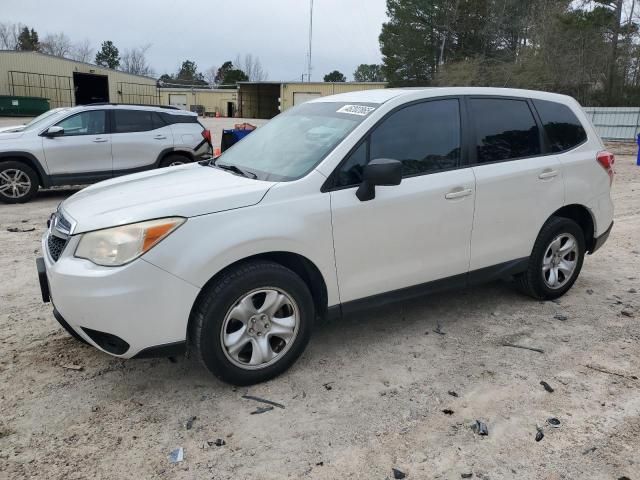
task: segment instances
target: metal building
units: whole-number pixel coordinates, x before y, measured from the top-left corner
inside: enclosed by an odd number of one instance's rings
[[[269,119],[293,106],[318,97],[354,91],[385,88],[387,83],[380,82],[272,82],[267,81],[263,82],[238,82],[238,107],[239,115],[245,118],[254,118]]]
[[[237,113],[237,89],[215,89],[193,88],[169,88],[163,87],[159,89],[160,91],[160,103],[163,105],[171,105],[186,110],[193,111],[205,116],[235,117]]]
[[[160,100],[155,78],[129,74],[91,64],[35,52],[17,51],[0,51],[0,95],[28,97],[39,97],[48,99],[51,108],[101,102],[149,104],[159,104]]]

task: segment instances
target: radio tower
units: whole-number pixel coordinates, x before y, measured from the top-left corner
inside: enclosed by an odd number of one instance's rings
[[[311,82],[312,62],[312,45],[313,23],[313,0],[310,0],[310,9],[309,32],[308,56],[307,74],[307,78],[308,82]]]

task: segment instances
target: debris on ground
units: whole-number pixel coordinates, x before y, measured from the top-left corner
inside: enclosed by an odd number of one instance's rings
[[[487,436],[489,434],[487,425],[479,420],[476,420],[476,421],[471,427],[472,430],[479,435],[483,436]]]
[[[586,455],[593,452],[598,448],[596,447],[590,447],[582,452],[583,455]]]
[[[257,407],[257,409],[249,413],[252,415],[260,414],[265,413],[269,411],[274,410],[274,407],[272,406],[267,406],[263,407]]]
[[[540,353],[544,353],[544,350],[543,350],[539,348],[525,346],[516,344],[508,343],[503,343],[502,346],[509,347],[524,349],[534,351]]]
[[[550,417],[552,418],[547,419],[547,424],[551,427],[555,428],[559,428],[561,425],[561,424],[560,420],[554,417]]]
[[[621,314],[622,315],[633,319],[634,315],[633,311],[626,309],[625,309],[620,312]]]
[[[184,452],[183,447],[179,447],[171,451],[169,455],[169,459],[170,463],[178,463],[183,461],[184,459]]]
[[[332,390],[332,384],[336,382],[326,382],[328,383],[324,383],[323,386],[326,390]]]
[[[555,314],[554,317],[557,320],[561,321],[565,321],[569,318],[565,315],[559,314]]]
[[[543,380],[544,381],[540,381],[540,383],[547,392],[552,393],[554,392],[554,390],[547,382]]]
[[[616,376],[624,378],[628,377],[626,375],[614,372],[611,371],[601,367],[590,364],[585,365],[586,369],[587,368],[598,372]]]
[[[536,426],[537,433],[536,434],[535,438],[536,442],[540,442],[544,437],[544,435],[542,427],[538,426]]]
[[[222,446],[226,445],[226,443],[224,439],[219,438],[214,441],[207,441],[207,443],[209,446],[213,446],[214,445],[219,447]]]
[[[252,400],[270,405],[276,407],[283,409],[285,409],[285,407],[283,404],[259,397],[246,394],[241,397],[244,399]]]
[[[320,461],[316,463],[316,466],[323,466],[324,464],[324,462],[322,461]]]
[[[473,473],[472,473],[466,472],[468,473],[463,473],[461,474],[461,478],[471,478],[473,475]]]
[[[433,331],[438,334],[441,335],[446,335],[446,332],[442,331],[440,322],[438,321],[440,320],[436,320],[437,322],[436,328]]]
[[[633,293],[633,294],[637,293],[637,290],[634,288],[630,288],[628,291],[628,293]]]
[[[457,397],[459,396],[457,392],[451,390],[449,391],[448,392],[448,393],[450,396]]]
[[[7,230],[8,232],[15,233],[25,233],[35,231],[35,227],[29,228],[28,228],[8,227]]]
[[[72,364],[65,364],[67,365],[62,365],[63,368],[76,371],[83,371],[84,367],[80,365]]]
[[[442,412],[443,413],[447,415],[453,415],[454,413],[454,411],[450,409],[443,409]]]
[[[192,428],[193,424],[197,417],[196,416],[192,416],[186,421],[185,426],[187,430],[190,430]]]
[[[595,291],[591,289],[587,289],[586,292],[588,295],[592,295],[594,292]]]
[[[405,473],[399,469],[395,468],[392,468],[393,476],[394,479],[402,479],[406,478],[406,473]]]

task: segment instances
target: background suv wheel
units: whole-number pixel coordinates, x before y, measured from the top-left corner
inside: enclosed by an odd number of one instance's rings
[[[161,168],[180,165],[191,162],[188,158],[182,155],[174,154],[170,154],[163,158],[159,165],[160,169]]]
[[[189,340],[191,348],[207,369],[223,380],[233,384],[244,385],[258,383],[277,376],[293,364],[303,351],[310,338],[315,311],[312,297],[306,284],[297,274],[277,263],[265,261],[258,261],[239,265],[225,272],[207,288],[194,308],[190,325]]]
[[[586,248],[583,231],[577,223],[570,219],[559,217],[551,217],[543,226],[536,240],[529,262],[528,270],[517,278],[518,285],[523,292],[537,299],[553,299],[562,296],[570,289],[577,278],[582,267]]]
[[[25,164],[17,161],[5,161],[0,163],[0,200],[5,203],[23,203],[28,201],[38,192],[39,180],[37,174],[32,168]]]

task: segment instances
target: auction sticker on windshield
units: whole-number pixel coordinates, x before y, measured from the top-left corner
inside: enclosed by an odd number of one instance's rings
[[[344,113],[362,116],[368,115],[371,111],[375,110],[375,107],[366,106],[360,105],[346,105],[337,110],[337,113]]]

